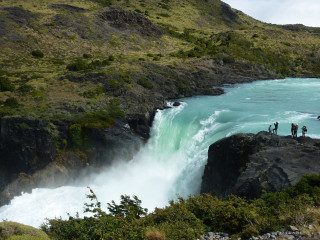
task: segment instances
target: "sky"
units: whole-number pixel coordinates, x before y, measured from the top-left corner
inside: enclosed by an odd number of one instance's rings
[[[240,10],[250,16],[256,19],[267,23],[280,24],[303,24],[307,26],[320,27],[320,0],[221,0],[228,4],[233,8]]]

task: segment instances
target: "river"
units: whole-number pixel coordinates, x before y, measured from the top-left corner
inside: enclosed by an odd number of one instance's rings
[[[71,186],[65,186],[54,189],[45,188],[35,189],[30,193],[24,193],[20,196],[13,199],[10,204],[0,208],[0,220],[10,220],[38,227],[48,218],[62,217],[67,218],[67,213],[73,216],[78,212],[83,217],[83,204],[90,201],[85,197],[89,192],[88,187],[93,189],[102,205],[103,210],[107,208],[107,203],[112,200],[119,201],[121,194],[138,196],[142,201],[142,207],[148,208],[150,212],[156,207],[162,207],[168,204],[169,200],[174,199],[180,196],[186,197],[191,194],[199,193],[203,171],[207,158],[207,149],[211,144],[219,139],[237,133],[255,133],[265,130],[275,122],[279,122],[278,135],[290,135],[291,123],[299,124],[299,136],[301,136],[301,126],[306,125],[308,129],[307,136],[314,138],[320,138],[320,121],[316,119],[320,112],[320,79],[289,79],[262,81],[257,81],[253,83],[225,86],[225,94],[220,96],[201,96],[182,99],[182,105],[157,112],[153,124],[149,141],[145,144],[129,163],[119,160],[117,164],[103,170],[98,174],[79,179]]]

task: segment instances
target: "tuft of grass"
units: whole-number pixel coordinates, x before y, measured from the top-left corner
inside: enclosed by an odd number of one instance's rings
[[[40,230],[33,227],[14,222],[6,221],[2,222],[0,222],[0,230],[1,228],[0,235],[0,239],[4,239],[25,240],[34,239],[39,240],[49,240],[49,238],[46,233]]]

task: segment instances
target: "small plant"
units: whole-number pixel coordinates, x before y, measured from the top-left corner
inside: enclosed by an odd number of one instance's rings
[[[36,58],[43,58],[44,57],[44,53],[40,50],[34,50],[31,52],[32,56],[34,56]]]
[[[0,77],[0,92],[9,91],[14,91],[15,87],[14,84],[13,84],[5,77]]]
[[[65,61],[63,59],[55,58],[51,60],[52,63],[58,65],[64,65],[65,63]]]
[[[81,148],[83,145],[82,128],[80,124],[74,124],[69,127],[69,135],[70,141],[73,147],[76,148]]]
[[[20,106],[19,102],[15,99],[17,98],[11,97],[9,98],[7,98],[4,103],[5,106],[12,108],[16,108]]]
[[[147,78],[140,78],[137,82],[137,83],[147,89],[151,89],[153,88],[153,84],[150,82],[149,82]]]
[[[72,71],[81,71],[89,69],[90,67],[88,63],[82,59],[77,59],[74,63],[68,64],[66,67],[67,70]]]
[[[30,126],[26,123],[21,123],[20,125],[19,123],[20,129],[24,131],[25,130],[30,129]]]
[[[83,56],[83,58],[90,59],[88,58],[92,58],[92,55],[87,53],[84,53]]]
[[[112,0],[92,0],[97,3],[103,7],[107,7],[112,5]]]
[[[111,54],[108,58],[109,61],[114,61],[115,59],[116,58],[112,55]]]
[[[20,86],[17,90],[18,92],[22,94],[26,94],[33,91],[34,89],[34,87],[30,85],[26,84],[24,84]]]

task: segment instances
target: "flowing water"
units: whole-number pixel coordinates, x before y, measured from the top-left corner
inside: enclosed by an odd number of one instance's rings
[[[256,133],[263,130],[267,130],[269,125],[279,121],[278,135],[290,135],[291,123],[299,123],[299,135],[301,135],[301,126],[306,125],[308,129],[307,136],[320,139],[320,121],[316,119],[320,112],[320,79],[283,79],[285,80],[258,81],[253,83],[230,86],[225,88],[226,94],[219,96],[203,96],[184,99],[180,106],[156,112],[150,139],[129,163],[120,161],[115,165],[102,171],[98,174],[79,179],[74,186],[66,186],[54,189],[34,189],[31,194],[25,193],[13,199],[11,204],[0,208],[0,220],[4,219],[20,222],[38,227],[47,218],[61,217],[66,218],[68,213],[74,216],[77,212],[83,217],[83,204],[88,201],[85,194],[89,194],[88,186],[93,189],[102,204],[102,208],[106,209],[107,203],[113,200],[117,202],[122,194],[131,195],[137,195],[142,201],[142,206],[148,208],[150,212],[156,207],[162,207],[168,204],[168,200],[181,196],[185,197],[191,194],[199,193],[202,176],[207,157],[207,150],[210,144],[224,137],[240,132],[249,133]]]

